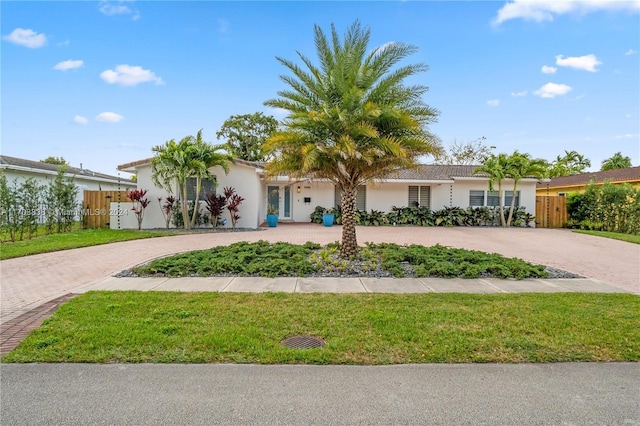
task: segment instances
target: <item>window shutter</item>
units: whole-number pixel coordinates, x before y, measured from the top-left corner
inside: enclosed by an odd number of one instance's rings
[[[513,191],[505,191],[505,206],[510,206],[511,204],[512,199],[513,195]],[[516,191],[516,194],[515,207],[519,207],[520,191]]]
[[[499,206],[499,193],[496,191],[489,191],[487,194],[487,206],[491,207],[495,207]]]
[[[420,196],[419,198],[421,207],[425,207],[430,210],[430,187],[428,186],[421,186],[420,189]]]
[[[484,191],[471,190],[470,192],[469,201],[469,206],[475,207],[478,206],[484,206]]]
[[[419,195],[418,186],[409,186],[408,189],[408,206],[411,207],[417,207],[419,202]]]
[[[357,188],[356,203],[356,210],[362,211],[366,211],[366,186],[362,185]]]

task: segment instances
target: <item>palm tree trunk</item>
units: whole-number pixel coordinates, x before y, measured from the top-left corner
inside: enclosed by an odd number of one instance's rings
[[[201,187],[201,179],[198,175],[198,177],[196,177],[196,191],[194,205],[194,209],[190,222],[190,228],[195,228],[196,224],[196,220],[199,208],[199,198]]]
[[[511,201],[509,213],[506,225],[508,227],[510,226],[512,221],[515,205],[517,183],[514,183],[513,193]]]
[[[181,212],[183,220],[183,225],[186,230],[191,229],[191,223],[189,219],[188,208],[187,191],[186,182],[180,185],[182,194],[180,202],[181,206]]]
[[[342,188],[341,198],[342,214],[342,239],[340,255],[341,258],[346,259],[353,257],[357,254],[358,249],[355,226],[355,204],[357,188],[350,188]]]
[[[504,209],[503,194],[501,182],[498,183],[499,202],[499,206],[501,225],[502,227],[506,227],[506,225],[504,213]]]

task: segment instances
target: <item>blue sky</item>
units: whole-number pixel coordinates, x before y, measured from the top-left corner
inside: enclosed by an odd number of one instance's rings
[[[204,140],[218,144],[215,134],[228,116],[262,111],[281,119],[283,115],[262,105],[285,87],[278,76],[286,71],[275,56],[296,60],[296,50],[314,58],[313,27],[315,23],[327,30],[333,22],[341,34],[356,18],[371,29],[371,48],[394,40],[415,45],[420,49],[404,63],[425,62],[431,69],[410,81],[430,87],[424,101],[441,112],[437,123],[430,128],[446,144],[486,137],[486,145],[495,146],[497,152],[520,151],[551,160],[566,150],[577,150],[592,161],[592,170],[598,170],[602,160],[619,151],[631,157],[633,165],[640,165],[640,1],[517,0],[510,2],[205,2],[116,2],[1,2],[1,153],[38,161],[50,155],[62,156],[74,165],[116,175],[116,165],[152,156],[151,147],[203,130]]]

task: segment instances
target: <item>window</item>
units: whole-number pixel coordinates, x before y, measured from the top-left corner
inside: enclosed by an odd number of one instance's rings
[[[356,202],[356,210],[362,211],[366,211],[366,185],[361,185],[357,187]],[[341,191],[339,187],[335,185],[334,200],[335,206],[341,206]]]
[[[558,192],[558,196],[564,197],[565,195],[566,197],[566,193],[562,192]]]
[[[200,200],[206,200],[206,193],[215,193],[215,189],[216,187],[215,182],[215,178],[210,179],[206,178],[201,180]],[[196,178],[188,178],[187,183],[187,200],[195,200],[196,186]]]
[[[495,207],[499,206],[499,199],[500,201],[499,193],[496,191],[489,191],[487,194],[487,206],[490,207]]]
[[[469,206],[475,207],[480,206],[484,206],[484,191],[470,190],[469,201]]]
[[[510,206],[512,201],[513,193],[513,191],[505,191],[505,206]],[[515,203],[515,207],[517,207],[521,204],[519,204],[520,195],[520,191],[517,191],[516,194]]]
[[[419,207],[421,206],[430,209],[430,186],[408,186],[408,207]]]

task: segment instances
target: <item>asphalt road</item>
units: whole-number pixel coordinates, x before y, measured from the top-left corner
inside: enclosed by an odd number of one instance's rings
[[[407,365],[374,367],[352,366],[307,366],[107,364],[5,364],[0,366],[1,386],[0,424],[5,425],[240,425],[246,424],[339,425],[617,425],[640,425],[640,363],[564,363],[560,364],[519,364]]]

